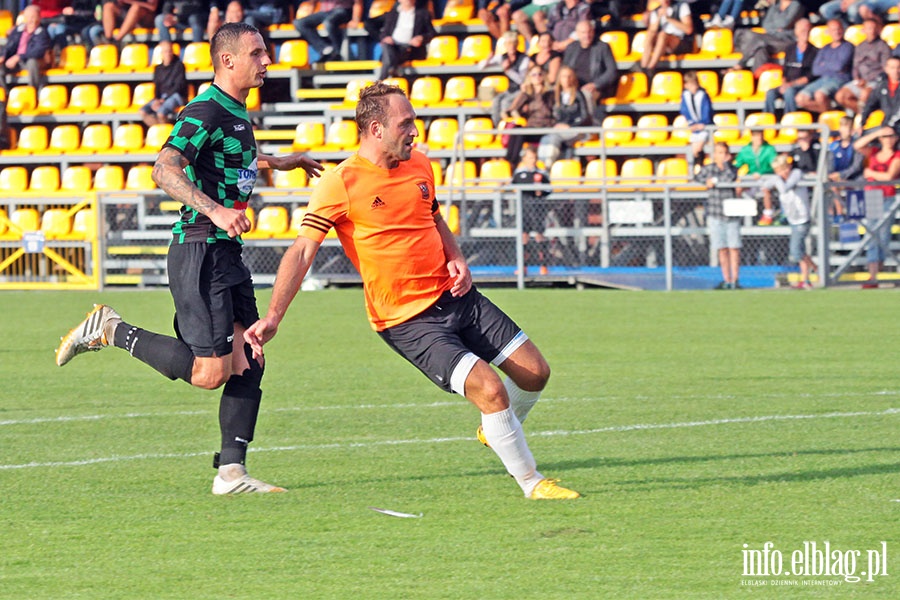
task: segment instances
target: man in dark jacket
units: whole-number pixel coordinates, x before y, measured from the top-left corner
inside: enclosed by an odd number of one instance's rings
[[[430,13],[427,8],[417,8],[415,0],[399,0],[392,11],[388,11],[380,36],[380,41],[382,52],[381,59],[382,63],[378,78],[381,80],[398,74],[399,67],[408,60],[420,60],[426,57],[428,44],[435,35]]]
[[[602,122],[602,100],[615,96],[618,86],[618,73],[616,63],[609,45],[595,37],[595,26],[593,21],[583,20],[576,25],[577,42],[568,45],[564,51],[562,63],[574,70],[582,90],[588,100],[592,102],[592,114],[597,123]]]
[[[153,78],[155,93],[155,98],[141,108],[143,121],[148,127],[157,124],[175,122],[176,112],[179,108],[187,103],[187,82],[184,64],[174,53],[171,41],[160,41],[158,45],[162,59],[161,63],[155,66]]]
[[[796,94],[812,80],[812,67],[816,56],[817,48],[809,43],[811,24],[807,18],[801,18],[794,26],[794,33],[796,37],[796,43],[792,44],[785,52],[782,81],[781,85],[766,92],[765,105],[765,112],[775,114],[775,103],[778,98],[784,98],[784,112],[797,112],[797,105],[795,101]]]
[[[12,78],[16,77],[20,69],[26,69],[28,73],[28,84],[38,89],[44,82],[44,72],[47,66],[46,55],[51,46],[51,41],[48,33],[41,23],[40,8],[35,5],[29,5],[22,11],[23,23],[10,30],[7,34],[7,41],[3,58],[3,62],[0,66],[0,84],[7,92],[13,83]]]
[[[870,115],[878,109],[884,113],[883,122],[874,124],[875,127],[890,126],[897,130],[900,123],[900,57],[892,56],[885,61],[884,74],[876,83],[860,113],[860,124],[856,134],[862,134]]]

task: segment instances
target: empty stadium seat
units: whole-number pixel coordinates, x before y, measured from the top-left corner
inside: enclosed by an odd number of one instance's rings
[[[142,150],[144,146],[144,139],[145,135],[142,125],[135,123],[123,123],[117,126],[113,134],[112,150],[120,152],[137,152]]]
[[[455,235],[460,235],[460,228],[459,207],[454,204],[448,208],[446,204],[443,203],[439,205],[439,211],[449,230]]]
[[[100,93],[97,85],[89,83],[75,85],[71,90],[66,112],[71,113],[82,113],[93,112],[98,109],[100,100]]]
[[[120,191],[124,189],[124,171],[121,165],[103,165],[97,169],[94,177],[93,188],[96,191]]]
[[[479,178],[479,186],[497,187],[510,182],[512,178],[512,169],[510,163],[505,159],[499,158],[485,161],[481,166]]]
[[[43,125],[30,125],[23,127],[19,132],[18,141],[14,150],[4,152],[6,154],[27,154],[40,153],[46,150],[49,142],[47,128]]]
[[[854,45],[854,46],[865,40],[865,34],[861,24],[854,24],[847,27],[844,33],[844,39]]]
[[[809,38],[809,43],[820,49],[832,41],[831,35],[827,32],[827,26],[823,24],[814,26],[810,29]]]
[[[615,160],[611,158],[596,158],[589,161],[585,167],[584,173],[586,185],[590,186],[592,180],[596,182],[604,180],[617,177],[617,166]]]
[[[16,208],[10,215],[10,222],[14,227],[11,229],[23,232],[38,231],[40,228],[40,215],[37,209],[31,208]]]
[[[44,192],[55,192],[59,190],[60,184],[60,174],[57,165],[42,165],[33,169],[29,178],[29,191]]]
[[[819,114],[818,122],[827,125],[830,130],[832,135],[836,135],[839,129],[840,121],[846,114],[846,112],[842,110],[830,110]]]
[[[24,166],[8,166],[0,169],[0,189],[5,193],[13,193],[26,191],[28,187],[28,173]]]
[[[398,87],[408,96],[409,92],[409,83],[407,79],[403,77],[390,77],[383,80],[383,84],[392,85]]]
[[[153,165],[134,165],[128,170],[125,182],[125,190],[134,191],[143,191],[156,189],[157,185],[152,178]]]
[[[723,113],[717,113],[713,116],[713,120],[716,127],[713,133],[713,139],[717,142],[721,141],[730,144],[738,143],[741,135],[741,130],[737,127],[741,124],[736,113]]]
[[[437,35],[428,43],[427,52],[427,57],[422,60],[417,60],[411,61],[412,66],[436,66],[454,64],[457,60],[459,56],[459,42],[457,37],[453,35]]]
[[[746,144],[750,142],[750,130],[757,128],[762,128],[765,141],[771,142],[777,136],[777,132],[774,126],[777,123],[774,114],[762,112],[748,114],[745,118],[744,123],[744,129],[740,138],[739,143]]]
[[[485,88],[494,90],[494,92],[498,94],[507,91],[509,88],[509,78],[505,75],[487,75],[479,80],[479,88]]]
[[[67,210],[58,208],[51,208],[45,210],[41,216],[41,222],[40,229],[44,234],[47,239],[53,240],[62,238],[66,236],[70,233],[72,225],[71,219]]]
[[[162,49],[158,44],[153,47],[151,52],[150,65],[152,67],[162,63]],[[181,56],[181,46],[177,43],[173,43],[172,48],[173,54],[177,56]]]
[[[441,163],[437,160],[431,160],[430,162],[435,186],[443,186],[443,172]]]
[[[81,73],[87,65],[87,60],[88,54],[85,46],[76,44],[71,44],[61,48],[56,68],[48,69],[48,75],[53,74],[57,74],[53,71],[58,71],[63,74]]]
[[[427,107],[440,103],[442,98],[442,88],[441,81],[438,77],[432,76],[421,76],[414,80],[411,89],[409,100],[414,107]]]
[[[762,72],[759,76],[756,87],[756,92],[755,96],[760,99],[764,99],[767,91],[771,89],[779,87],[782,83],[783,79],[783,73],[781,69],[770,69]]]
[[[645,185],[651,183],[654,173],[653,164],[651,160],[645,157],[637,157],[635,158],[629,158],[624,161],[622,165],[620,175],[623,184],[628,185]]]
[[[714,29],[708,29],[703,33],[699,50],[695,57],[704,59],[733,58],[734,51],[733,40],[733,33],[730,29],[724,28],[718,28]]]
[[[8,115],[13,116],[36,110],[37,105],[37,93],[34,87],[27,85],[20,85],[11,88],[8,93],[6,107]]]
[[[463,128],[464,132],[464,145],[468,149],[500,148],[501,146],[494,133],[490,133],[495,127],[492,121],[489,117],[472,117],[465,121]]]
[[[441,21],[449,23],[463,23],[474,18],[475,13],[474,0],[447,0],[441,19]]]
[[[305,217],[307,210],[305,206],[301,206],[294,209],[291,213],[290,223],[287,232],[284,234],[293,237],[299,234],[303,219]]]
[[[85,71],[104,72],[109,72],[114,70],[118,65],[118,47],[112,44],[101,44],[93,47],[90,51]]]
[[[52,114],[60,112],[67,107],[68,101],[68,88],[62,84],[50,84],[42,87],[38,94],[37,111],[42,114]]]
[[[200,42],[192,42],[187,44],[184,50],[181,58],[186,70],[212,70],[212,63],[209,42],[202,41]]]
[[[644,114],[639,117],[636,126],[637,130],[632,141],[634,145],[663,145],[669,140],[669,131],[666,129],[669,125],[667,117],[662,114]]]
[[[322,146],[325,141],[325,128],[324,123],[317,121],[302,121],[296,125],[292,149],[295,151],[302,151]]]
[[[719,77],[717,72],[712,70],[698,70],[696,71],[699,86],[704,89],[711,98],[718,96],[719,92]]]
[[[608,44],[616,61],[624,60],[629,51],[629,43],[628,34],[624,31],[604,31],[600,36],[600,40]]]
[[[626,104],[641,100],[647,97],[648,91],[648,82],[646,74],[642,72],[630,72],[622,74],[619,78],[619,82],[615,97],[611,99],[604,100],[604,103]]]
[[[142,72],[150,70],[150,52],[148,46],[143,43],[131,43],[124,46],[121,51],[119,57],[118,71],[133,72]]]
[[[131,110],[134,111],[138,110],[155,98],[155,84],[152,82],[143,82],[136,85],[132,93],[131,100]]]
[[[150,152],[158,152],[167,141],[173,128],[173,124],[167,123],[159,123],[150,126],[147,131],[144,142],[144,150]]]
[[[69,166],[64,169],[61,175],[60,190],[75,193],[83,193],[91,190],[92,182],[92,174],[90,168],[83,166]]]
[[[778,131],[778,135],[769,143],[776,144],[792,144],[796,142],[797,136],[797,131],[796,126],[805,125],[809,125],[813,123],[813,119],[810,112],[801,110],[801,111],[783,113],[780,123],[782,128]]]
[[[684,115],[678,114],[673,120],[672,125],[673,129],[670,136],[669,141],[669,145],[680,145],[685,146],[690,144],[690,138],[691,132],[688,124],[687,119]]]
[[[76,212],[72,220],[72,227],[65,239],[88,240],[93,239],[96,235],[97,226],[95,213],[93,209],[82,209]]]
[[[476,64],[490,57],[493,52],[493,42],[490,36],[486,34],[470,34],[465,37],[460,48],[457,64]]]
[[[900,40],[900,23],[891,22],[884,25],[881,32],[881,39],[888,43],[891,48],[895,48]]]
[[[60,154],[77,151],[80,145],[81,133],[78,126],[73,124],[57,125],[50,133],[50,137],[48,151]]]
[[[103,89],[101,93],[99,105],[99,111],[104,112],[121,112],[130,111],[131,107],[131,98],[132,94],[130,86],[126,83],[119,82],[107,84]]]
[[[719,94],[712,98],[713,103],[744,100],[750,98],[754,95],[754,85],[755,83],[752,71],[747,70],[728,71],[723,77]]]
[[[309,60],[308,45],[306,41],[301,39],[293,39],[291,40],[285,40],[280,46],[277,57],[277,62],[268,68],[306,68],[309,64]]]
[[[355,120],[346,119],[336,121],[330,124],[326,131],[325,144],[326,147],[343,151],[351,151],[358,147],[359,141],[358,127]]]
[[[603,120],[601,129],[607,145],[613,145],[625,144],[631,141],[634,136],[634,132],[626,129],[633,127],[634,124],[631,116],[627,114],[614,114],[606,116]]]
[[[253,230],[249,233],[242,234],[242,237],[246,239],[262,239],[271,238],[282,234],[288,230],[289,223],[287,210],[281,206],[264,206],[259,212]]]
[[[273,170],[273,187],[280,189],[289,189],[306,188],[308,181],[308,177],[306,171],[300,168],[288,170]]]
[[[429,126],[426,140],[429,147],[433,149],[447,149],[453,147],[458,129],[458,121],[455,117],[435,118]]]
[[[442,104],[463,105],[472,102],[476,97],[476,86],[473,76],[455,76],[448,79],[445,86]]]
[[[673,184],[688,183],[690,179],[688,164],[686,159],[681,157],[667,157],[660,160],[657,166],[656,174],[662,183]]]
[[[447,167],[447,171],[444,180],[446,185],[461,186],[470,185],[474,185],[476,177],[476,169],[475,164],[472,160],[467,160],[461,164],[458,162],[452,163]]]
[[[558,190],[564,188],[574,188],[580,185],[580,180],[583,173],[580,159],[559,159],[552,164],[550,168],[550,181],[553,188]]]
[[[86,126],[82,133],[80,146],[80,150],[86,152],[104,152],[110,149],[112,145],[112,134],[109,124],[102,124],[93,124]]]
[[[646,101],[656,103],[663,102],[673,102],[680,99],[683,88],[683,78],[681,72],[677,71],[663,71],[655,74],[651,81],[648,95]]]

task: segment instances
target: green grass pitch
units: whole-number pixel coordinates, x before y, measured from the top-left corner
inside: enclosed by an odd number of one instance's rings
[[[646,293],[561,290],[485,290],[540,346],[553,368],[551,382],[524,427],[542,472],[585,494],[574,502],[527,502],[494,455],[473,439],[480,415],[463,398],[443,393],[392,352],[367,326],[360,289],[301,293],[268,350],[263,405],[249,462],[251,474],[289,488],[288,494],[221,498],[210,495],[212,453],[218,446],[216,394],[166,380],[116,348],[79,357],[63,369],[53,364],[55,342],[96,302],[109,302],[131,322],[161,332],[171,331],[172,305],[167,291],[1,293],[3,345],[0,355],[0,598],[171,599],[241,598],[438,599],[614,598],[667,599],[766,597],[900,598],[900,385],[897,377],[899,296],[893,291],[766,291]],[[829,576],[804,556],[829,543]],[[375,513],[371,505],[423,516],[405,519]],[[262,290],[259,304],[264,311],[270,293]]]

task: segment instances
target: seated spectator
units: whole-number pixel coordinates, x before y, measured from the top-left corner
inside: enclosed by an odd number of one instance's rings
[[[891,49],[885,41],[880,38],[881,28],[881,23],[873,18],[863,20],[862,28],[865,34],[865,39],[854,47],[851,76],[852,80],[835,92],[835,100],[838,104],[854,113],[859,112],[859,108],[865,104],[879,78],[883,75],[885,62],[891,54]]]
[[[158,0],[105,0],[102,6],[101,22],[103,31],[103,40],[108,43],[114,43],[120,46],[123,39],[132,33],[134,29],[138,27],[153,28],[155,15],[158,7]]]
[[[547,14],[552,6],[556,4],[557,0],[534,0],[514,10],[511,10],[511,18],[516,30],[524,36],[526,40],[531,40],[537,34],[548,33],[547,20]]]
[[[708,127],[714,123],[711,100],[707,91],[700,86],[696,71],[687,71],[682,78],[684,87],[681,98],[680,113],[686,118],[690,131],[691,153],[688,157],[689,168],[692,173],[695,165],[700,166],[703,161],[705,145],[709,138],[710,134]]]
[[[96,0],[71,0],[62,9],[62,21],[52,28],[48,28],[52,44],[55,49],[60,49],[71,44],[80,42],[89,48],[93,45],[90,35],[90,28],[99,24],[95,15],[98,4]],[[98,30],[98,36],[102,31],[102,26]]]
[[[707,29],[727,28],[733,31],[742,11],[745,0],[723,0],[718,9],[707,24]],[[753,4],[747,1],[748,6]]]
[[[361,60],[368,60],[372,58],[373,52],[373,45],[380,44],[382,30],[389,14],[397,7],[395,2],[391,9],[374,16],[371,15],[372,3],[365,2],[368,7],[364,17],[362,25],[366,33],[365,39],[357,42],[357,57]],[[430,11],[429,6],[431,4],[429,0],[415,0],[415,7]]]
[[[265,38],[269,27],[277,24],[286,23],[290,15],[292,4],[291,0],[246,0],[244,7],[244,22],[257,28]],[[324,10],[325,2],[319,2],[320,11]]]
[[[307,16],[297,19],[293,23],[298,30],[302,38],[319,54],[321,63],[339,59],[344,36],[342,27],[346,25],[354,27],[359,23],[362,16],[363,6],[362,0],[323,0],[317,4],[317,10]],[[321,37],[317,30],[318,26],[325,24],[326,38]]]
[[[723,279],[716,289],[740,289],[739,278],[741,239],[740,234],[741,218],[725,216],[723,201],[734,196],[734,190],[730,187],[720,187],[720,184],[734,183],[737,179],[737,170],[731,163],[731,156],[728,145],[724,142],[715,142],[713,160],[708,164],[704,165],[694,177],[695,181],[703,185],[709,190],[705,210],[706,223],[709,233],[711,254],[717,255]]]
[[[50,37],[46,29],[41,23],[40,8],[35,5],[29,5],[22,10],[22,23],[13,27],[6,35],[6,45],[4,50],[3,61],[0,65],[0,86],[8,93],[9,89],[14,83],[18,73],[21,69],[25,69],[28,75],[27,83],[37,89],[43,85],[47,66],[47,54],[51,47]]]
[[[747,173],[741,177],[741,182],[750,182],[745,188],[738,188],[737,195],[743,194],[755,198],[759,196],[759,182],[762,176],[773,174],[771,165],[777,154],[774,146],[764,139],[764,130],[755,127],[751,132],[751,142],[739,150],[734,163],[737,169],[747,166]],[[771,203],[763,197],[763,214],[758,223],[760,225],[772,225],[774,217],[774,211]]]
[[[860,123],[856,134],[862,134],[866,123],[874,111],[881,110],[884,116],[880,124],[897,128],[900,123],[900,94],[898,90],[900,86],[900,57],[892,56],[884,62],[884,76],[878,80],[862,109],[860,113]]]
[[[812,79],[812,66],[816,56],[817,48],[808,42],[811,25],[809,19],[803,18],[797,21],[794,26],[794,33],[797,40],[785,52],[782,81],[781,85],[766,92],[765,105],[765,112],[776,114],[776,100],[783,97],[784,105],[784,112],[797,112],[797,105],[795,99],[797,92],[808,84]]]
[[[538,35],[537,50],[531,57],[531,63],[541,68],[545,71],[548,84],[552,85],[556,83],[557,75],[562,62],[562,53],[553,50],[553,38],[549,32],[544,32]]]
[[[546,199],[549,192],[538,189],[522,192],[522,242],[525,249],[524,262],[526,266],[523,274],[527,276],[527,264],[536,258],[540,265],[540,275],[548,274],[547,266],[550,258],[549,245],[544,235],[550,207]],[[513,185],[537,185],[550,183],[549,175],[546,169],[539,168],[537,160],[537,154],[533,148],[524,148],[521,153],[521,159],[513,174],[512,181]],[[533,255],[528,247],[531,239],[534,240],[537,252]]]
[[[870,18],[874,18],[878,20],[882,23],[886,20],[889,10],[898,5],[897,0],[863,0],[858,6],[859,18],[863,21]]]
[[[790,155],[793,167],[800,170],[805,175],[815,176],[818,169],[818,162],[821,145],[815,138],[813,131],[808,129],[802,129],[797,131],[797,138]]]
[[[828,146],[826,159],[827,179],[832,182],[849,181],[856,179],[862,174],[862,155],[854,150],[853,125],[853,119],[847,115],[840,119],[837,139],[833,140]],[[844,213],[844,206],[839,188],[833,187],[827,187],[826,192],[832,206],[832,212],[836,222],[840,222]]]
[[[71,5],[71,0],[33,0],[29,3],[39,7],[40,11],[41,23],[46,29],[51,39],[51,43],[55,46],[55,42],[58,36],[64,34],[65,29],[63,9]]]
[[[240,0],[230,0],[222,6],[214,4],[210,8],[207,26],[207,39],[211,40],[214,35],[223,24],[228,23],[236,23],[244,21],[244,9]]]
[[[601,123],[604,115],[602,100],[616,96],[619,78],[616,62],[608,44],[596,38],[594,21],[586,20],[578,23],[576,27],[577,43],[570,44],[565,50],[562,61],[563,65],[570,67],[577,76],[577,81],[590,104],[590,114],[597,123]]]
[[[591,6],[583,0],[562,0],[551,6],[546,14],[546,31],[549,31],[553,39],[553,49],[559,52],[563,52],[569,44],[575,41],[575,33],[576,27],[579,22],[591,19]]]
[[[513,101],[508,111],[503,115],[503,119],[524,119],[526,128],[549,128],[553,126],[554,91],[546,85],[544,72],[539,67],[530,67],[527,79],[522,85],[520,91]],[[521,150],[525,143],[538,143],[543,134],[522,134],[520,135],[510,135],[507,147],[507,159],[511,164],[519,157]]]
[[[591,124],[591,114],[588,101],[579,85],[575,72],[570,66],[563,66],[560,70],[558,80],[554,89],[554,101],[552,113],[554,132],[543,136],[540,140],[538,150],[538,156],[544,164],[545,168],[550,169],[553,163],[565,152],[566,157],[570,157],[574,142],[582,138],[585,134],[567,131],[573,127],[581,127]]]
[[[670,0],[660,0],[659,5],[655,10],[649,11],[645,42],[640,60],[640,68],[651,77],[662,55],[688,53],[694,51],[694,37],[693,20],[689,2],[674,2]]]
[[[836,19],[840,20],[846,24],[858,24],[863,20],[859,13],[862,0],[828,0],[821,5],[818,12],[825,21]]]
[[[771,61],[771,57],[778,53],[785,51],[795,40],[793,30],[795,23],[803,17],[804,7],[798,0],[778,0],[767,9],[761,25],[764,32],[754,31],[749,28],[740,28],[735,32],[734,41],[735,51],[741,53],[742,57],[734,68],[739,69],[756,69]]]
[[[199,42],[203,40],[204,30],[204,23],[208,22],[208,5],[198,0],[168,0],[163,6],[162,11],[155,17],[154,24],[158,31],[160,41],[172,41],[170,28],[174,28],[179,34],[183,34],[189,27],[192,31],[192,42]]]
[[[817,51],[811,74],[816,78],[800,90],[795,97],[799,109],[820,113],[830,109],[833,95],[846,83],[850,81],[854,46],[843,39],[844,27],[838,19],[832,19],[827,24],[827,30],[833,41]]]
[[[806,250],[806,241],[811,228],[809,188],[801,185],[802,173],[798,168],[792,167],[787,156],[781,155],[776,158],[771,165],[775,175],[767,179],[763,187],[763,191],[770,204],[773,189],[777,191],[782,212],[785,216],[791,229],[789,248],[789,263],[799,265],[801,280],[797,287],[801,289],[811,289],[810,273],[816,271],[817,267]]]
[[[508,78],[509,86],[507,90],[494,97],[492,101],[491,114],[494,124],[498,126],[514,100],[518,95],[521,87],[526,81],[531,65],[531,61],[525,53],[519,52],[517,44],[518,36],[514,31],[507,31],[498,42],[498,47],[502,46],[503,52],[493,55],[490,62],[499,61],[504,74]]]
[[[415,0],[399,0],[394,8],[388,12],[381,34],[381,66],[378,76],[379,80],[398,75],[400,65],[409,60],[420,60],[426,57],[428,44],[435,34],[430,13],[427,8],[417,8]]]
[[[170,123],[175,121],[176,111],[187,102],[187,80],[184,65],[178,56],[174,55],[172,41],[160,41],[158,45],[162,62],[154,67],[153,80],[156,97],[141,108],[143,122],[149,127],[155,124]]]
[[[499,39],[504,33],[510,30],[511,15],[529,3],[529,0],[478,0],[476,7],[476,16],[484,22],[489,34],[495,39]],[[531,38],[526,35],[526,40]]]

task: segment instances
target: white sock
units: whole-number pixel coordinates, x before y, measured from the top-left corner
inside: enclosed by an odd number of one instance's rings
[[[507,377],[504,381],[504,386],[508,394],[510,405],[520,423],[524,423],[527,416],[540,397],[541,391],[534,392],[522,390],[511,378]]]
[[[526,497],[529,497],[534,488],[543,477],[536,469],[536,462],[528,446],[520,423],[512,409],[508,407],[505,411],[489,414],[482,413],[482,426],[484,435],[492,450],[496,453],[507,470],[516,480],[522,489]]]

